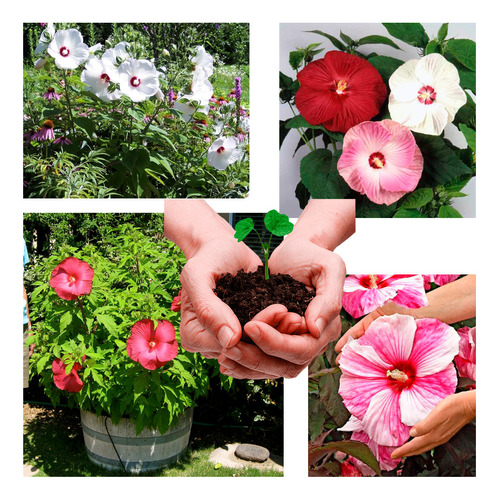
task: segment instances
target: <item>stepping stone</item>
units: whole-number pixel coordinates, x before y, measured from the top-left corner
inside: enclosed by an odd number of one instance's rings
[[[241,444],[237,446],[235,451],[235,455],[240,458],[244,460],[255,462],[264,462],[269,458],[270,454],[269,450],[261,446],[250,444]]]

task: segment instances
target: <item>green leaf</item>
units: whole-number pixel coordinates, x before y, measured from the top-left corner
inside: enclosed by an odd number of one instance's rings
[[[467,68],[472,71],[476,71],[476,44],[473,40],[465,39],[452,39],[447,42],[446,50],[462,64]]]
[[[364,195],[361,199],[356,201],[356,218],[387,218],[392,217],[397,207],[397,202],[390,205],[381,204],[381,205],[376,204],[371,201]]]
[[[378,71],[384,80],[388,81],[393,72],[405,62],[403,61],[392,57],[386,56],[371,56],[368,60]]]
[[[289,57],[289,63],[291,67],[295,70],[297,70],[304,60],[305,54],[303,50],[296,50],[298,51],[294,51],[290,52]]]
[[[459,158],[441,137],[415,133],[414,134],[417,144],[423,154],[424,164],[423,176],[428,185],[438,185],[447,183],[459,177],[472,174],[471,169],[464,163]]]
[[[150,160],[149,152],[144,147],[138,147],[138,148],[128,151],[123,154],[122,162],[129,170],[134,171],[142,171],[149,166]]]
[[[446,23],[442,24],[439,30],[437,35],[439,41],[444,41],[447,36],[449,23]]]
[[[348,46],[352,46],[354,42],[352,38],[340,31],[340,37]]]
[[[92,135],[95,131],[95,121],[89,118],[85,117],[76,117],[75,119],[74,117],[74,122],[78,127],[82,129],[91,137]]]
[[[245,218],[237,223],[235,226],[235,232],[234,236],[239,242],[243,240],[254,228],[254,223],[253,219],[249,218]]]
[[[411,193],[405,198],[400,207],[402,208],[409,209],[421,208],[428,203],[433,199],[433,188],[422,188],[418,189]]]
[[[371,468],[376,474],[381,475],[381,470],[377,460],[368,446],[363,443],[356,441],[346,440],[344,441],[330,442],[325,445],[311,449],[309,453],[314,453],[327,451],[328,452],[340,451],[356,458],[360,460]]]
[[[462,218],[462,215],[455,209],[449,205],[444,205],[442,206],[441,206],[438,213],[438,217],[441,218]]]
[[[312,125],[306,121],[304,117],[301,115],[297,115],[289,120],[286,124],[286,128],[290,129],[299,128],[305,128],[318,129],[322,130],[324,126],[320,125]]]
[[[339,40],[333,36],[319,30],[313,30],[307,32],[318,34],[325,37],[337,48],[342,51],[346,50],[346,46]]]
[[[98,323],[102,325],[111,333],[112,333],[116,332],[118,327],[117,326],[112,316],[100,314],[96,314],[96,318]]]
[[[329,149],[316,149],[302,158],[300,165],[301,180],[314,199],[333,199],[344,198],[349,191],[349,187],[344,180],[339,174],[337,168],[338,154],[334,155]]]
[[[434,40],[431,40],[427,45],[425,49],[425,55],[431,54],[434,53],[440,53],[440,45],[438,41]]]
[[[421,23],[382,23],[388,31],[390,35],[409,44],[409,45],[421,48],[425,48],[429,41],[429,38],[425,31]]]
[[[275,210],[271,210],[265,215],[264,220],[265,225],[269,231],[273,234],[277,236],[284,236],[292,232],[293,228],[293,224],[289,221],[289,217],[285,214],[281,214]]]
[[[395,42],[394,42],[389,38],[384,36],[378,35],[370,35],[364,37],[357,41],[358,45],[375,44],[381,44],[388,45],[396,49],[397,49],[401,50]]]
[[[73,318],[72,317],[72,312],[70,311],[66,311],[62,316],[60,320],[60,324],[59,326],[61,335],[62,333],[63,335],[71,323]]]
[[[473,152],[476,152],[476,131],[464,124],[459,124],[459,128],[465,137],[466,140],[468,145]]]
[[[422,214],[416,209],[407,209],[401,208],[403,209],[397,210],[393,216],[393,218],[422,218],[426,217]]]
[[[476,74],[474,71],[470,71],[463,69],[458,69],[460,80],[460,85],[463,89],[467,89],[471,90],[476,95]]]

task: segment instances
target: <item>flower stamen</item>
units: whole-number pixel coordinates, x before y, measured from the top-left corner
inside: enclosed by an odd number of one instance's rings
[[[136,76],[133,76],[130,80],[130,84],[134,87],[139,87],[141,83],[141,79]]]
[[[340,80],[336,83],[335,88],[336,93],[341,95],[342,94],[345,92],[348,87],[348,83],[344,80]]]
[[[379,152],[374,152],[376,153],[372,153],[369,157],[369,164],[371,168],[376,169],[381,169],[385,166],[386,162],[385,158],[383,154]]]
[[[406,373],[397,369],[395,369],[391,371],[387,369],[386,375],[387,377],[402,383],[406,383],[409,378]]]
[[[420,87],[422,88],[418,91],[418,95],[417,97],[420,103],[427,105],[433,104],[433,103],[436,99],[436,93],[435,89],[431,86],[427,85],[427,86]]]
[[[66,57],[69,56],[70,52],[70,50],[66,47],[64,46],[60,48],[59,52],[62,57]]]

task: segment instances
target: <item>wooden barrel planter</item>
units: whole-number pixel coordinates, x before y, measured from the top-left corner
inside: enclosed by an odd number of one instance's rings
[[[178,423],[163,434],[156,430],[145,429],[137,436],[134,422],[124,418],[115,427],[109,417],[99,416],[89,411],[81,411],[81,420],[85,444],[88,455],[92,462],[109,470],[125,470],[129,473],[136,474],[163,468],[178,460],[188,444],[191,430],[193,415],[193,408],[189,408],[179,419]]]

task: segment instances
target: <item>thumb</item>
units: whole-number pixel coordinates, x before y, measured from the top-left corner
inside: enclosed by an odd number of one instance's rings
[[[238,343],[241,337],[242,329],[239,321],[230,307],[218,298],[213,291],[216,285],[215,276],[206,269],[206,264],[198,263],[195,258],[191,258],[185,265],[180,277],[181,284],[190,299],[198,321],[204,328],[216,338],[222,347],[229,348]]]

